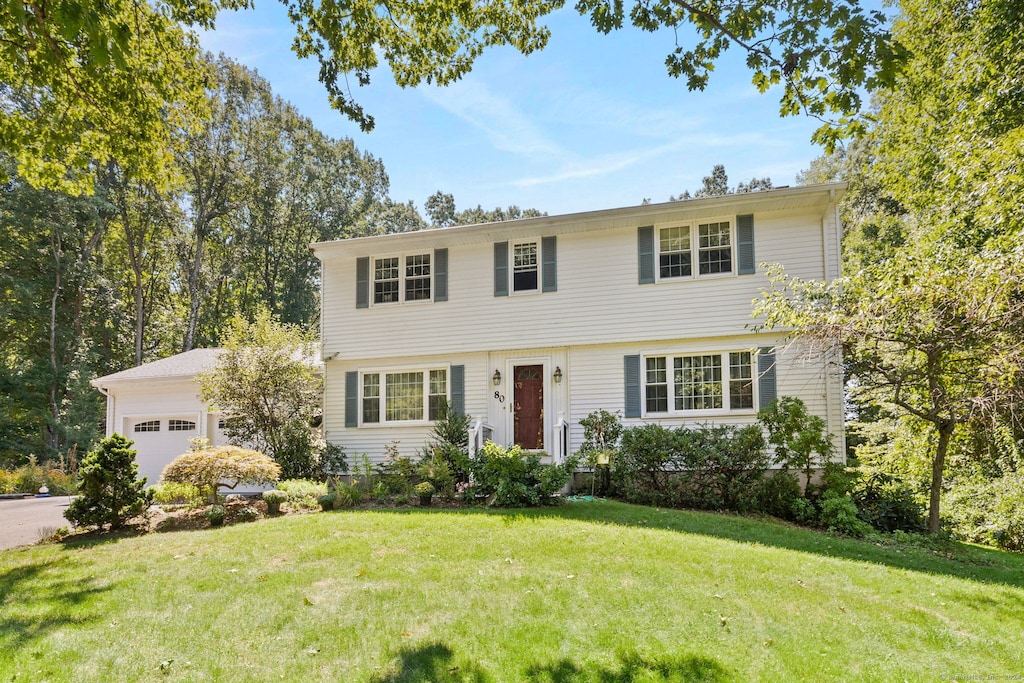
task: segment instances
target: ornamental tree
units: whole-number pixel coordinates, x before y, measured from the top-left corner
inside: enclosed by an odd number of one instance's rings
[[[147,508],[153,495],[146,488],[146,480],[137,478],[138,469],[135,450],[131,448],[134,442],[119,434],[114,434],[100,442],[99,446],[84,457],[78,469],[80,480],[79,495],[70,505],[63,515],[76,526],[120,528]]]
[[[199,375],[202,397],[225,414],[225,431],[233,444],[250,446],[268,455],[279,465],[285,479],[321,477],[326,469],[337,469],[325,461],[327,447],[314,424],[321,412],[322,376],[314,361],[315,346],[312,335],[295,326],[278,323],[266,313],[260,313],[252,323],[240,318],[232,319],[222,344],[225,348],[213,370]]]
[[[264,454],[254,450],[229,445],[212,448],[204,447],[184,453],[166,466],[162,474],[161,481],[189,484],[212,492],[212,502],[218,501],[218,488],[234,489],[241,484],[260,485],[274,483],[279,479],[281,472],[280,466]]]

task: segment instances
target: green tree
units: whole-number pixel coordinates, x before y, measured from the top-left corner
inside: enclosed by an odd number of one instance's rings
[[[936,431],[937,440],[930,458],[929,531],[938,531],[944,468],[951,438],[976,415],[998,413],[1000,406],[1017,405],[1023,398],[1020,379],[1024,374],[1024,257],[1024,242],[1009,250],[986,249],[973,254],[954,245],[930,245],[923,242],[833,283],[801,281],[788,278],[776,267],[772,272],[772,288],[755,304],[755,315],[763,316],[763,327],[795,330],[794,336],[819,345],[822,354],[841,344],[847,369],[855,379],[853,394],[859,400],[879,403]]]
[[[484,210],[481,206],[457,212],[453,195],[438,191],[427,199],[424,206],[433,227],[446,227],[454,225],[466,225],[515,220],[543,216],[547,214],[534,209],[522,209],[512,204],[506,208],[498,207],[490,211]]]
[[[131,448],[134,443],[117,433],[101,441],[98,448],[85,455],[79,468],[80,485],[79,494],[65,512],[65,517],[77,526],[106,527],[113,529],[121,528],[131,519],[141,514],[151,502],[152,493],[146,489],[146,479],[137,479],[136,451]]]
[[[0,20],[0,82],[8,84],[0,114],[1,148],[18,153],[20,170],[31,182],[86,192],[92,185],[79,179],[91,162],[115,159],[151,180],[165,177],[170,131],[202,120],[202,84],[205,74],[192,28],[212,29],[218,11],[248,6],[247,0],[114,0],[99,7],[90,0],[70,0],[62,3],[17,3]],[[763,93],[781,84],[780,114],[807,114],[826,121],[814,137],[827,144],[864,130],[861,96],[892,83],[905,53],[892,38],[885,13],[842,0],[801,1],[765,0],[749,3],[676,0],[635,0],[631,3],[602,0],[579,0],[574,8],[604,34],[622,28],[627,20],[642,30],[672,29],[677,39],[665,60],[669,76],[685,78],[688,89],[703,90],[715,65],[730,47],[744,51],[754,85]],[[349,84],[368,85],[383,56],[399,86],[412,87],[422,83],[448,84],[467,74],[484,49],[507,44],[526,54],[545,46],[550,32],[538,21],[564,6],[564,0],[482,0],[478,2],[319,2],[315,0],[283,0],[297,32],[292,47],[299,57],[317,59],[330,104],[369,131],[374,120],[353,98]]]
[[[320,414],[322,398],[322,376],[313,358],[317,349],[312,335],[294,326],[279,323],[264,311],[252,323],[237,317],[230,321],[222,344],[225,350],[220,356],[213,370],[198,376],[202,397],[226,415],[226,433],[233,444],[246,446],[265,453],[281,466],[281,476],[285,479],[321,477],[326,444],[312,425]]]
[[[760,178],[752,177],[749,182],[741,182],[734,188],[730,190],[728,177],[724,165],[716,164],[713,168],[711,174],[702,178],[702,187],[691,194],[689,190],[685,190],[678,196],[670,196],[669,201],[682,201],[697,198],[721,196],[737,193],[753,192],[772,189],[773,185],[769,177]]]
[[[797,397],[784,396],[773,401],[758,412],[758,421],[763,425],[768,436],[768,443],[774,447],[776,457],[786,469],[792,467],[802,471],[804,475],[803,492],[805,496],[814,470],[825,465],[834,451],[832,436],[827,433],[825,420],[819,416],[809,414],[803,401]]]

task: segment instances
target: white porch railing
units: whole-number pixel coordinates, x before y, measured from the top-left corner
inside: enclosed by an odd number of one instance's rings
[[[564,462],[568,454],[568,424],[564,418],[564,414],[560,412],[556,423],[554,427],[552,457],[554,463],[557,464]]]
[[[468,428],[468,448],[470,457],[474,457],[483,446],[486,441],[491,439],[493,430],[491,426],[485,423],[481,420],[477,420]]]

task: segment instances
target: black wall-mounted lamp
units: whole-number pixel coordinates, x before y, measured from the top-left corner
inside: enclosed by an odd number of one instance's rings
[[[500,371],[496,369],[492,377],[492,382],[494,386],[499,386],[501,383],[501,375]]]
[[[562,379],[563,379],[563,375],[562,371],[560,367],[556,366],[553,376],[555,383],[561,383]]]

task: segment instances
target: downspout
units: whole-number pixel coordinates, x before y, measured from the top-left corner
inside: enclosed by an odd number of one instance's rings
[[[107,398],[106,435],[108,437],[114,433],[113,425],[116,403],[116,397],[110,393],[109,389],[101,385],[94,385],[102,395]]]

